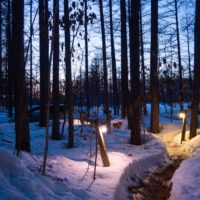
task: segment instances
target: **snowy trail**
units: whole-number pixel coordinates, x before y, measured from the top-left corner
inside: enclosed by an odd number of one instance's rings
[[[163,119],[163,131],[159,134],[154,134],[154,137],[161,141],[166,148],[169,159],[166,165],[160,169],[159,167],[153,172],[149,173],[146,177],[146,179],[142,179],[137,186],[128,188],[131,194],[133,200],[168,200],[166,199],[175,200],[200,200],[200,192],[196,186],[196,185],[200,184],[200,177],[199,173],[200,163],[200,134],[189,141],[189,131],[186,131],[185,141],[181,145],[181,125],[180,121],[173,121],[176,123],[167,123]],[[200,130],[196,131],[200,132]]]
[[[171,163],[166,166],[159,167],[154,171],[156,172],[149,173],[147,177],[143,180],[140,180],[139,184],[137,186],[128,188],[129,192],[133,194],[132,199],[133,200],[165,200],[169,199],[170,195],[171,186],[170,181],[178,167],[179,167],[182,161],[181,157],[180,159],[176,158],[175,160],[171,160]]]
[[[189,155],[185,150],[185,146],[180,144],[180,126],[168,125],[164,129],[160,134],[154,134],[154,136],[165,144],[168,156],[169,157],[167,162],[166,165],[162,166],[158,166],[156,170],[148,174],[145,179],[141,179],[139,183],[135,186],[129,186],[128,189],[129,191],[132,195],[132,200],[165,200],[169,199],[172,185],[170,182],[175,172],[179,167],[182,161],[190,156]]]

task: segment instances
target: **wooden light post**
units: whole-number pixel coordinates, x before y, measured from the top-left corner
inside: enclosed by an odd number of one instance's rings
[[[184,140],[185,142],[185,138],[186,126],[187,112],[185,109],[183,112],[179,113],[179,117],[182,118],[182,128],[181,141],[181,145]]]
[[[103,130],[100,130],[100,128],[97,121],[96,123],[95,121],[95,129],[97,136],[99,146],[100,150],[100,152],[104,168],[105,167],[109,167],[110,165],[109,159],[108,157],[106,148],[104,139],[103,134],[102,135]]]

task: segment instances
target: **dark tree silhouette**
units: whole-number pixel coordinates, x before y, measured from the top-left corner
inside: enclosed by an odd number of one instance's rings
[[[186,26],[187,40],[187,46],[188,60],[188,64],[189,78],[190,89],[192,89],[192,84],[193,86],[192,79],[192,74],[191,63],[191,59],[190,44],[190,40],[189,31],[188,18],[188,14],[186,11]]]
[[[178,11],[177,0],[174,0],[175,6],[175,11],[176,25],[176,29],[177,43],[178,53],[178,57],[179,73],[179,92],[180,98],[179,96],[180,102],[180,110],[183,110],[183,69],[181,59],[181,52],[180,41],[180,37],[179,24]]]
[[[196,136],[197,132],[198,123],[199,105],[199,94],[200,76],[200,1],[198,0],[196,2],[196,9],[195,24],[195,28],[194,35],[195,39],[194,48],[194,75],[193,86],[192,107],[191,118],[190,131],[190,135],[189,137],[190,139]]]
[[[52,139],[60,139],[59,130],[59,2],[56,0],[54,0],[54,6],[53,11],[54,15],[53,34],[53,51],[53,115],[52,132]]]
[[[48,81],[49,63],[49,44],[48,21],[49,16],[48,7],[48,0],[39,0],[39,16],[40,42],[40,126],[46,126],[47,111],[48,97]]]
[[[104,101],[105,107],[106,121],[108,130],[108,134],[111,130],[111,121],[108,98],[108,86],[107,69],[107,64],[106,57],[107,59],[106,52],[106,39],[105,32],[104,17],[103,8],[103,4],[102,0],[99,0],[100,12],[101,29],[102,39],[102,48],[103,64],[103,70],[104,76],[103,74],[104,86]]]
[[[150,65],[151,69],[150,70],[150,86],[151,104],[151,116],[150,131],[153,133],[159,133],[159,98],[158,79],[158,0],[152,0],[151,3],[151,46]]]
[[[127,46],[127,34],[126,19],[127,15],[126,14],[126,2],[125,0],[121,0],[120,2],[121,20],[121,95],[121,116],[123,119],[127,116],[126,115],[128,109],[129,101],[129,97],[128,80],[128,65]]]
[[[132,144],[139,145],[141,144],[141,140],[140,136],[141,132],[140,124],[141,120],[141,97],[140,70],[140,49],[139,51],[140,45],[139,22],[140,2],[140,0],[131,0],[131,28],[132,33],[131,31],[132,36],[130,39],[130,47],[132,54],[130,60],[131,58],[131,67],[130,65],[131,71],[131,122],[132,120],[131,127],[131,138],[130,143]]]
[[[14,72],[15,76],[14,77],[14,84],[15,106],[15,119],[16,139],[16,143],[17,155],[19,155],[19,151],[21,150],[28,151],[29,153],[30,149],[29,128],[28,123],[28,111],[27,100],[26,85],[25,76],[24,53],[24,2],[23,0],[21,1],[12,1],[12,17],[13,15],[12,38],[13,56]]]
[[[90,99],[89,86],[88,67],[88,15],[87,17],[88,13],[87,15],[88,5],[86,4],[88,4],[87,0],[85,0],[85,21],[84,25],[85,31],[85,39],[84,37],[85,41],[85,83],[86,93],[86,97],[87,103],[86,101],[87,111],[89,115],[90,107]]]
[[[69,134],[68,147],[70,148],[74,147],[74,136],[73,117],[73,98],[72,83],[71,60],[71,56],[70,41],[71,43],[70,34],[70,28],[69,9],[69,4],[68,0],[64,0],[64,9],[65,17],[64,15],[65,21],[65,56],[66,74],[66,85],[65,98],[65,102],[67,107],[68,115],[68,136]]]
[[[118,114],[119,98],[117,83],[117,75],[116,64],[115,47],[114,39],[113,26],[112,8],[112,2],[113,4],[112,0],[109,0],[110,19],[110,30],[111,46],[111,51],[112,67],[112,71],[113,87],[112,85],[113,89],[113,98],[114,114],[116,115]]]
[[[33,25],[32,14],[33,4],[33,0],[30,0],[30,90],[29,99],[30,109],[32,108],[33,100],[32,101],[33,97],[33,80],[32,82],[33,78],[33,74],[32,76],[33,68],[33,47],[32,43],[33,35]]]
[[[2,28],[2,2],[0,2],[0,100],[2,99],[3,93],[3,79],[2,64],[2,30],[1,32]]]
[[[146,97],[146,84],[145,69],[145,64],[144,59],[145,61],[144,54],[144,49],[143,34],[142,16],[142,6],[140,6],[140,36],[141,52],[141,61],[142,77],[142,89],[143,99],[142,97],[143,109],[144,115],[147,115]]]
[[[10,0],[8,0],[7,5],[7,35],[7,46],[8,64],[8,89],[7,93],[8,105],[8,116],[11,117],[12,117],[13,113],[13,81],[13,71],[12,56],[12,52],[13,50],[11,42],[11,11]]]

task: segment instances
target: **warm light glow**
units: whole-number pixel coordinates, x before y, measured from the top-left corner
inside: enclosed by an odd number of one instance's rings
[[[181,119],[185,118],[185,113],[181,112],[180,114],[179,112],[179,118],[183,118]]]
[[[107,131],[107,127],[105,126],[101,126],[100,129],[102,133],[106,133]]]

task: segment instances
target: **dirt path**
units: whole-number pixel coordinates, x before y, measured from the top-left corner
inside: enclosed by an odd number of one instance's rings
[[[179,166],[182,160],[181,158],[175,158],[177,159],[173,159],[171,164],[165,167],[160,168],[155,172],[151,174],[148,175],[147,178],[142,181],[135,187],[133,187],[129,186],[128,190],[132,195],[132,200],[165,200],[169,199],[171,186],[168,184],[173,175],[175,171]]]

